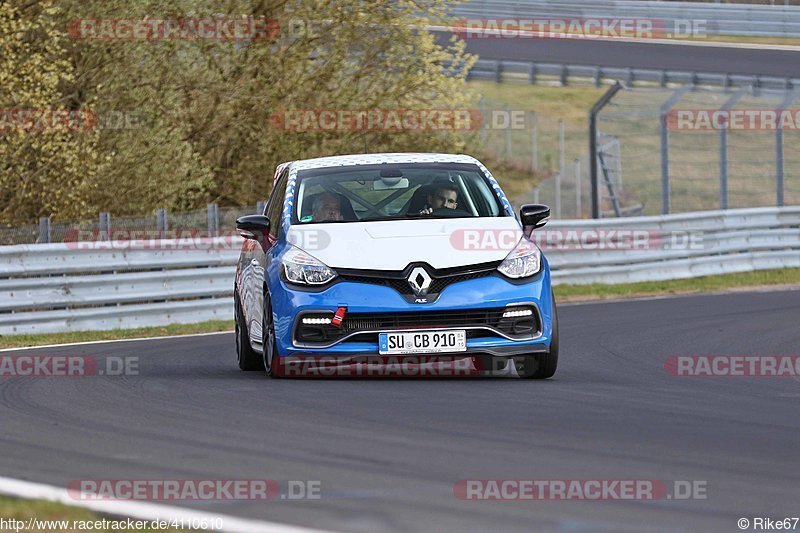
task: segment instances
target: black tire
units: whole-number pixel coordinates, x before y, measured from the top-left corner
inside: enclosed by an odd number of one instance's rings
[[[522,365],[517,362],[517,371],[520,377],[528,379],[547,379],[553,376],[556,372],[558,364],[559,348],[559,336],[557,311],[554,296],[552,300],[553,310],[553,316],[552,337],[550,351],[546,353],[523,356],[521,361]]]
[[[248,330],[246,325],[244,319],[238,299],[235,299],[235,332],[237,360],[240,369],[244,371],[264,371],[263,360],[261,355],[254,351],[250,343]]]
[[[271,307],[271,301],[268,293],[264,294],[264,312],[262,318],[262,325],[263,343],[262,348],[263,352],[262,357],[262,365],[270,378],[281,378],[284,374],[280,366],[280,359],[277,352],[277,346]]]

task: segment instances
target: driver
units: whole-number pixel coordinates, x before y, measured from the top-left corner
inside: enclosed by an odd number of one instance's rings
[[[332,222],[341,221],[341,209],[339,196],[333,193],[327,192],[321,194],[314,199],[312,206],[312,214],[314,222]]]
[[[431,193],[427,195],[427,202],[425,206],[420,212],[420,214],[430,214],[436,209],[446,208],[449,209],[457,209],[458,187],[452,183],[446,183],[437,186]]]

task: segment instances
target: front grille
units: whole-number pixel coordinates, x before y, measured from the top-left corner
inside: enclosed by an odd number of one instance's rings
[[[331,318],[333,313],[310,313],[298,317],[295,329],[295,341],[304,344],[330,344],[348,336],[345,342],[377,342],[377,331],[396,330],[451,328],[481,328],[466,331],[468,338],[498,336],[493,328],[512,338],[530,338],[540,331],[540,322],[536,308],[529,306],[516,306],[509,308],[501,308],[429,312],[381,313],[348,313],[341,326],[313,324],[302,324],[302,318]],[[503,318],[504,312],[510,309],[531,309],[533,314],[525,317]]]
[[[413,292],[408,280],[411,271],[417,264],[411,264],[404,271],[382,272],[376,272],[360,270],[339,270],[339,280],[344,281],[372,284],[389,287],[404,296],[413,296]],[[455,283],[494,276],[499,262],[488,263],[455,269],[437,270],[425,265],[425,267],[432,279],[431,285],[427,293],[433,295],[439,294],[447,287]]]

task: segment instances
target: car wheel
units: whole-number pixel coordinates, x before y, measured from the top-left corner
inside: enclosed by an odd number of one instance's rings
[[[520,377],[530,379],[546,379],[552,377],[556,372],[558,364],[559,348],[559,340],[558,321],[556,305],[554,296],[552,300],[553,312],[552,338],[549,352],[546,353],[523,356],[521,364],[517,363],[517,371]]]
[[[248,331],[244,319],[238,299],[235,299],[235,337],[237,357],[239,368],[244,371],[252,371],[263,370],[263,361],[260,355],[253,350],[250,343]]]
[[[265,294],[264,301],[264,311],[262,321],[262,331],[264,336],[263,351],[263,358],[262,363],[268,375],[273,378],[278,378],[283,376],[280,367],[280,360],[277,349],[277,345],[274,327],[274,321],[272,315],[271,302],[268,294]]]

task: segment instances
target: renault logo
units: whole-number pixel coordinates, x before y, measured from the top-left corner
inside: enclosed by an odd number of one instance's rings
[[[427,294],[432,282],[432,278],[423,267],[415,267],[411,272],[407,280],[415,295],[420,296]]]

